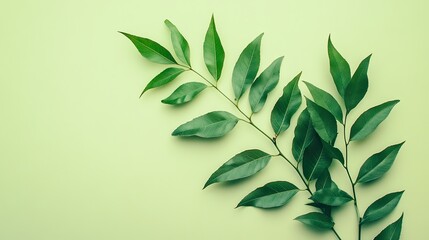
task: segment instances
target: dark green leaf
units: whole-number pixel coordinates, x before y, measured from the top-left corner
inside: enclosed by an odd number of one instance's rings
[[[197,82],[191,82],[180,85],[169,97],[168,97],[162,100],[161,102],[166,104],[177,105],[183,104],[188,102],[192,100],[201,92],[205,89],[206,89],[207,85]]]
[[[330,174],[328,170],[325,170],[324,172],[320,174],[321,175],[317,178],[316,185],[315,183],[316,190],[319,190],[325,188],[330,188],[333,186],[337,188],[337,186],[332,180]]]
[[[384,119],[386,119],[392,109],[400,100],[392,100],[394,101],[389,101],[371,108],[366,111],[360,115],[351,128],[350,137],[350,141],[355,141],[363,139],[373,132]]]
[[[402,191],[398,192],[390,193],[377,200],[369,206],[366,210],[362,219],[361,224],[372,222],[380,219],[386,216],[392,212],[395,208],[399,202],[404,191]]]
[[[191,66],[190,59],[190,50],[189,45],[187,41],[179,31],[176,26],[169,21],[170,20],[165,20],[165,24],[169,29],[171,33],[171,39],[173,46],[175,52],[177,56],[183,63],[187,64],[187,66]]]
[[[312,203],[306,203],[306,205],[314,207],[320,209],[325,215],[330,216],[331,216],[332,208],[331,206],[325,205],[320,203],[314,202],[310,202]]]
[[[402,214],[400,218],[396,221],[393,223],[389,225],[377,235],[374,239],[375,240],[399,240],[400,238],[402,228],[403,214]]]
[[[342,152],[337,148],[333,146],[328,143],[327,143],[322,140],[323,146],[324,146],[324,150],[331,158],[339,160],[343,165],[344,163],[344,158]]]
[[[324,188],[316,191],[310,199],[311,199],[316,202],[330,206],[340,206],[352,200],[353,198],[347,193],[335,186],[330,185],[332,186],[329,188]]]
[[[308,99],[307,99],[307,108],[309,112],[312,123],[315,130],[324,141],[332,144],[337,135],[337,123],[334,116],[327,110]]]
[[[261,34],[255,39],[250,43],[245,48],[240,55],[236,63],[233,71],[232,80],[232,86],[237,102],[244,93],[251,85],[255,79],[257,73],[259,69],[260,61],[260,51],[261,41],[263,34]]]
[[[215,23],[214,16],[212,16],[210,24],[206,34],[203,48],[204,52],[204,60],[207,68],[210,73],[216,81],[220,78],[224,62],[225,54],[224,50],[217,32]]]
[[[311,227],[314,227],[324,229],[331,229],[334,225],[334,223],[330,217],[322,213],[316,212],[312,212],[300,216],[296,218],[295,219]]]
[[[239,119],[235,116],[230,113],[222,111],[214,111],[201,116],[194,119],[178,127],[172,134],[174,136],[180,136],[185,137],[194,136],[204,138],[213,138],[222,137],[233,129],[237,123]]]
[[[380,152],[373,155],[366,160],[360,169],[356,182],[359,183],[364,183],[368,182],[373,181],[383,176],[391,167],[394,162],[399,151],[404,142],[398,144],[390,146],[386,148]]]
[[[244,151],[236,155],[224,164],[217,170],[213,173],[205,184],[204,188],[214,183],[219,182],[225,182],[245,178],[253,175],[263,169],[268,163],[271,157],[271,155],[256,149]]]
[[[310,144],[316,136],[316,133],[312,125],[310,117],[307,109],[304,109],[298,118],[296,127],[295,128],[294,132],[294,136],[292,144],[292,153],[296,161],[300,162],[302,160],[304,153],[305,150]]]
[[[159,74],[152,79],[141,93],[140,97],[148,90],[154,88],[160,87],[167,84],[172,81],[185,71],[184,69],[180,68],[167,68]]]
[[[165,64],[175,64],[177,63],[174,59],[170,52],[162,46],[154,41],[149,39],[140,37],[126,33],[122,32],[119,33],[121,33],[131,40],[131,41],[135,46],[141,54],[142,56],[151,61],[156,63]]]
[[[271,182],[253,191],[240,201],[237,207],[244,206],[251,206],[259,208],[273,208],[280,207],[286,204],[299,190],[295,185],[286,181],[277,181],[275,182]]]
[[[330,38],[329,36],[328,43],[328,52],[330,64],[330,71],[337,89],[340,94],[343,98],[344,99],[347,86],[349,83],[351,79],[351,75],[350,68],[349,64],[347,62],[336,49],[332,43]]]
[[[304,81],[312,96],[315,103],[329,111],[337,120],[338,122],[342,123],[343,121],[343,115],[342,110],[339,104],[332,95],[308,82]]]
[[[370,55],[361,62],[353,76],[352,76],[351,80],[346,89],[344,99],[346,107],[347,112],[349,112],[358,105],[358,104],[364,97],[367,91],[368,87],[368,77],[367,73],[371,55]]]
[[[252,85],[250,89],[249,100],[251,108],[253,113],[259,112],[263,107],[266,101],[268,94],[277,86],[279,79],[281,64],[284,57],[280,57],[272,62],[270,66],[265,69],[258,77]]]
[[[271,113],[271,124],[276,136],[283,132],[289,128],[291,119],[298,109],[302,101],[301,94],[298,86],[298,82],[301,75],[300,72],[294,79],[287,84],[283,90],[283,95],[279,98],[274,107]]]
[[[328,169],[333,159],[324,151],[324,148],[320,138],[316,137],[305,150],[302,162],[303,166],[303,171],[304,175],[308,181],[318,178],[322,173]]]

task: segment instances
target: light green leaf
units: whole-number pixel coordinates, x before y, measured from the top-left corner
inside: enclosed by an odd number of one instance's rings
[[[147,38],[144,38],[129,34],[124,32],[119,32],[122,34],[126,36],[135,46],[143,57],[153,62],[163,64],[175,64],[177,63],[169,51],[162,46],[156,42]]]
[[[334,225],[334,221],[333,223],[332,218],[322,213],[316,212],[312,212],[300,216],[294,219],[311,227],[314,227],[322,229],[331,229]]]
[[[368,87],[368,77],[367,73],[371,55],[370,55],[362,61],[353,76],[352,76],[351,80],[346,89],[344,99],[346,107],[347,112],[349,112],[358,105],[358,104],[364,97],[367,91]]]
[[[175,79],[186,70],[179,68],[167,68],[151,80],[142,92],[140,96],[141,97],[147,90],[155,88],[160,87],[167,84]]]
[[[292,153],[296,161],[299,162],[302,160],[304,153],[305,150],[310,144],[314,139],[316,137],[316,133],[314,129],[308,112],[305,108],[301,113],[299,117],[298,116],[297,124],[294,131],[294,136],[292,144]]]
[[[178,105],[186,103],[192,100],[207,87],[207,85],[202,83],[196,82],[189,82],[183,84],[176,89],[171,95],[160,101],[163,103],[173,105]]]
[[[298,109],[302,101],[301,94],[298,86],[298,82],[301,75],[300,72],[294,79],[287,84],[283,90],[283,95],[279,98],[274,107],[271,113],[271,124],[276,136],[283,132],[289,128],[291,119]]]
[[[331,164],[332,159],[326,152],[321,141],[319,137],[315,137],[308,147],[305,149],[303,158],[302,163],[303,171],[304,175],[308,181],[316,179],[324,172],[328,169]]]
[[[258,77],[251,86],[249,96],[249,100],[251,108],[253,113],[259,112],[263,107],[266,101],[268,95],[277,85],[279,81],[280,70],[283,57],[280,57],[273,61]]]
[[[399,202],[401,198],[404,191],[399,191],[401,192],[396,192],[390,193],[377,200],[370,205],[366,210],[362,219],[361,224],[377,221],[378,220],[385,217],[393,211]]]
[[[224,63],[225,53],[218,34],[216,28],[215,22],[214,20],[214,16],[212,16],[210,24],[205,37],[203,49],[204,51],[204,60],[207,68],[210,73],[216,81],[220,78]]]
[[[187,137],[194,136],[204,138],[213,138],[222,137],[233,129],[237,123],[239,119],[235,116],[230,113],[222,111],[213,111],[201,116],[194,119],[180,126],[175,130],[173,131],[172,136],[178,136]]]
[[[373,132],[383,120],[385,120],[391,111],[394,106],[400,101],[398,100],[392,100],[394,101],[389,101],[371,108],[366,111],[360,115],[351,128],[350,135],[350,141],[362,140]]]
[[[402,214],[400,218],[396,221],[393,223],[389,225],[377,235],[374,239],[375,240],[399,240],[400,238],[402,228],[403,214]]]
[[[322,139],[326,142],[332,144],[336,138],[337,134],[337,123],[334,116],[327,110],[308,99],[307,99],[307,108],[311,118],[313,126],[315,130]]]
[[[356,182],[357,183],[364,183],[373,181],[383,176],[391,167],[395,160],[398,153],[404,142],[398,144],[390,146],[386,148],[380,152],[373,155],[366,160],[360,169]]]
[[[241,200],[237,207],[244,206],[250,206],[267,209],[268,208],[274,208],[283,206],[289,202],[290,200],[299,190],[295,185],[286,181],[278,181],[274,182],[271,182],[253,191]]]
[[[312,96],[315,103],[329,111],[337,120],[338,122],[342,123],[343,121],[343,115],[342,110],[339,104],[332,95],[308,82],[304,81]]]
[[[340,206],[345,204],[353,199],[350,195],[337,187],[331,185],[331,187],[329,188],[323,188],[314,192],[313,196],[309,199],[311,199],[316,202],[330,206]]]
[[[261,34],[247,45],[240,55],[235,65],[233,72],[232,79],[232,83],[233,89],[235,96],[235,100],[236,98],[237,102],[244,93],[251,85],[255,79],[256,76],[259,69],[260,61],[260,51],[261,41],[263,34]]]
[[[328,43],[328,53],[330,64],[330,71],[337,89],[340,94],[343,98],[344,99],[347,86],[349,83],[351,79],[351,73],[349,64],[347,62],[336,49],[332,43],[331,39],[329,36]]]
[[[244,151],[236,155],[224,164],[217,170],[213,173],[205,184],[204,188],[214,183],[219,182],[225,182],[245,178],[253,175],[263,169],[268,163],[271,157],[271,155],[260,150],[253,149]]]
[[[180,60],[188,66],[191,66],[190,59],[190,50],[189,45],[187,41],[179,31],[176,26],[169,21],[170,20],[165,20],[165,24],[169,29],[171,33],[171,39],[175,53]]]

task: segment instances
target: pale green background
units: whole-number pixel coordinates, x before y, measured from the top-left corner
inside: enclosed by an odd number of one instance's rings
[[[364,159],[388,145],[407,140],[393,168],[383,180],[364,189],[359,187],[361,212],[375,199],[388,192],[407,189],[396,211],[378,224],[365,229],[363,239],[370,239],[405,210],[403,239],[424,239],[427,231],[427,147],[427,118],[429,34],[427,28],[429,21],[427,0],[379,1],[369,0],[287,1],[203,0],[181,1],[4,1],[0,2],[0,112],[0,240],[102,240],[181,239],[334,239],[332,234],[313,231],[291,219],[310,210],[303,205],[308,196],[303,192],[287,206],[277,211],[264,211],[250,208],[232,209],[245,194],[269,181],[287,179],[302,187],[294,172],[281,160],[273,159],[268,168],[254,178],[240,184],[212,186],[205,190],[201,189],[208,176],[227,159],[240,151],[251,148],[274,151],[268,142],[249,126],[241,124],[222,141],[200,141],[176,139],[169,135],[175,127],[193,117],[211,110],[234,110],[215,92],[205,91],[196,102],[181,108],[171,108],[158,102],[173,90],[175,85],[152,91],[139,100],[138,96],[145,84],[163,68],[143,60],[128,40],[116,32],[120,30],[155,39],[171,49],[168,32],[162,21],[167,17],[179,27],[190,43],[195,67],[208,75],[202,63],[202,42],[211,14],[215,13],[218,27],[226,52],[225,68],[220,85],[228,94],[232,93],[229,82],[233,65],[243,47],[261,32],[265,32],[262,50],[262,68],[277,57],[285,54],[281,80],[282,87],[302,69],[304,79],[334,92],[329,73],[326,48],[328,34],[332,34],[333,41],[355,69],[360,60],[373,52],[369,73],[370,87],[367,97],[351,116],[354,120],[359,113],[371,106],[396,98],[401,100],[388,119],[365,143],[351,145],[351,164],[353,177]],[[338,230],[345,239],[354,239],[355,230],[352,203],[335,214]],[[270,108],[281,92],[280,86],[267,102],[268,107],[254,118],[265,131],[271,131],[268,123]],[[350,189],[339,167],[335,179],[346,191]],[[289,152],[291,131],[281,138],[283,150]],[[179,81],[198,80],[193,74],[184,74]]]

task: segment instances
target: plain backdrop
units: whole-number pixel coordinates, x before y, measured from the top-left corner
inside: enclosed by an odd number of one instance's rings
[[[357,189],[362,212],[371,202],[389,192],[405,190],[402,200],[395,211],[385,219],[364,229],[364,239],[370,239],[405,212],[402,239],[421,239],[426,235],[427,195],[427,115],[429,35],[427,28],[429,4],[423,0],[399,1],[346,0],[308,1],[191,0],[187,1],[80,1],[29,0],[15,1],[2,0],[0,7],[0,240],[89,240],[194,239],[203,240],[226,239],[335,239],[332,233],[312,230],[292,219],[312,209],[304,205],[309,197],[301,192],[286,206],[277,210],[264,211],[252,208],[233,208],[247,193],[269,181],[287,180],[303,187],[296,175],[284,161],[274,158],[265,170],[248,180],[232,184],[213,185],[202,191],[203,185],[212,172],[236,153],[252,147],[274,152],[270,143],[251,127],[241,124],[223,139],[210,141],[186,140],[171,137],[171,132],[180,124],[211,110],[227,110],[235,113],[233,107],[214,90],[207,90],[189,105],[176,108],[159,103],[182,82],[200,80],[190,73],[183,74],[176,82],[162,89],[150,91],[139,100],[139,93],[149,81],[165,67],[145,61],[128,40],[116,31],[123,31],[154,39],[172,51],[168,30],[162,22],[167,18],[174,22],[188,40],[191,47],[191,60],[195,68],[208,77],[202,58],[202,44],[211,15],[215,14],[218,30],[226,52],[225,68],[218,86],[232,97],[230,81],[233,66],[242,49],[255,37],[264,32],[261,57],[261,68],[265,68],[275,58],[285,55],[279,85],[269,98],[265,108],[253,118],[261,128],[270,133],[269,117],[272,106],[280,95],[282,87],[302,70],[302,78],[338,96],[330,76],[326,46],[329,33],[338,49],[349,62],[353,72],[362,59],[372,53],[369,75],[370,86],[366,97],[350,116],[351,122],[369,107],[394,99],[401,100],[389,117],[366,141],[351,145],[350,158],[351,173],[355,177],[364,159],[388,146],[407,140],[390,172],[381,181]],[[356,231],[353,205],[349,203],[334,213],[337,228],[344,239],[355,239]],[[334,164],[334,180],[347,191],[351,192],[343,171]],[[289,154],[293,127],[279,139],[282,149]],[[248,110],[246,94],[240,105]],[[300,86],[306,97],[308,92],[301,81]]]

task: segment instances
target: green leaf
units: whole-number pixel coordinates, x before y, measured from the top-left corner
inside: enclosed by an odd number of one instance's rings
[[[337,89],[340,94],[343,98],[344,99],[347,86],[349,83],[351,79],[351,73],[349,64],[347,62],[336,49],[332,43],[331,39],[329,36],[328,43],[328,52],[330,64],[330,71]]]
[[[225,54],[224,50],[217,32],[215,23],[214,16],[212,16],[210,24],[205,37],[203,49],[204,56],[204,60],[207,68],[210,73],[216,81],[220,78],[224,62]]]
[[[183,84],[176,89],[171,95],[161,101],[162,103],[174,105],[178,105],[186,103],[192,100],[208,86],[204,84],[197,82],[189,82]]]
[[[237,207],[244,206],[250,206],[267,209],[268,208],[274,208],[283,206],[289,202],[290,200],[299,190],[295,185],[286,181],[274,181],[276,182],[271,182],[253,191],[241,200]]]
[[[135,46],[143,57],[153,62],[163,64],[175,64],[177,63],[169,51],[162,46],[156,42],[147,38],[144,38],[129,34],[124,32],[119,32],[122,34],[126,36]]]
[[[332,161],[332,159],[326,152],[320,139],[317,136],[305,150],[302,162],[303,166],[303,172],[305,177],[309,181],[316,179],[324,172],[328,169]]]
[[[343,115],[342,110],[339,104],[332,95],[308,82],[304,81],[312,96],[315,103],[329,111],[337,120],[338,122],[342,123],[343,121]]]
[[[190,59],[190,50],[189,45],[187,41],[179,31],[175,25],[173,24],[167,19],[165,22],[166,25],[169,29],[171,33],[171,39],[175,53],[180,60],[188,66],[191,66]]]
[[[213,138],[222,137],[233,129],[237,123],[239,119],[235,116],[230,113],[223,111],[214,111],[198,117],[180,126],[175,130],[173,131],[172,136],[178,136],[187,137],[194,136],[204,138]]]
[[[167,84],[172,81],[185,71],[184,69],[180,68],[168,68],[166,69],[156,76],[151,80],[142,92],[140,96],[141,97],[147,90],[155,88],[160,87]]]
[[[334,221],[333,223],[332,218],[322,213],[316,212],[312,212],[300,216],[294,219],[311,227],[314,227],[324,229],[331,229],[334,225]]]
[[[367,159],[361,167],[357,178],[356,183],[364,183],[368,182],[373,181],[383,176],[391,167],[395,160],[398,153],[404,142],[398,144],[390,146],[386,148],[380,152],[373,155]]]
[[[318,176],[315,186],[317,191],[318,190],[325,188],[329,188],[333,187],[338,188],[336,184],[332,181],[330,174],[328,170],[325,170],[325,171],[321,173],[319,177]]]
[[[294,131],[294,136],[292,144],[292,153],[296,161],[299,162],[302,160],[304,153],[305,150],[310,144],[314,139],[316,137],[316,133],[311,122],[311,120],[307,109],[304,109],[301,113],[299,117],[298,116],[297,124]]]
[[[343,165],[344,163],[344,158],[342,152],[337,148],[333,146],[328,143],[327,143],[322,140],[322,143],[324,147],[324,151],[326,151],[326,152],[331,158],[339,160]]]
[[[266,101],[268,95],[277,85],[279,81],[280,70],[283,57],[280,57],[275,60],[262,72],[251,86],[249,96],[249,100],[251,108],[253,113],[259,112],[263,107]]]
[[[287,84],[283,90],[283,95],[279,98],[274,107],[271,113],[271,124],[276,136],[283,132],[289,128],[291,119],[298,109],[302,101],[301,94],[298,86],[298,82],[301,75],[300,72],[294,79]]]
[[[244,93],[251,85],[255,79],[257,73],[259,68],[260,62],[260,51],[261,41],[263,34],[261,34],[247,45],[240,55],[235,65],[232,76],[232,85],[237,102]]]
[[[315,130],[324,141],[332,144],[337,136],[337,123],[334,116],[328,111],[307,98],[307,108],[309,112],[312,123]]]
[[[271,155],[260,150],[254,149],[244,151],[236,155],[224,164],[217,170],[213,173],[203,187],[205,188],[210,185],[217,182],[225,182],[245,178],[253,175],[263,169],[268,163],[271,157]]]
[[[332,186],[329,188],[323,188],[314,192],[313,196],[309,199],[311,199],[316,202],[330,206],[340,206],[352,200],[353,198],[347,193],[335,186],[330,185]]]
[[[351,79],[351,80],[346,89],[344,99],[346,107],[347,112],[349,112],[358,105],[358,104],[364,97],[367,91],[368,87],[368,77],[367,73],[371,55],[370,55],[362,61],[355,72]]]
[[[351,128],[350,135],[350,141],[355,141],[363,139],[372,133],[384,119],[386,119],[389,114],[394,106],[400,101],[398,100],[392,100],[394,101],[389,101],[371,108],[366,111],[360,115]]]
[[[403,214],[402,214],[400,218],[396,221],[393,223],[389,225],[377,235],[374,239],[375,240],[399,240],[400,238],[402,228]]]
[[[401,192],[396,192],[390,193],[377,200],[369,206],[366,210],[362,219],[361,224],[377,221],[378,220],[385,217],[393,211],[399,202],[401,198],[404,191],[399,191]]]
[[[322,212],[323,213],[328,216],[331,216],[332,209],[333,207],[319,203],[315,202],[312,202],[304,204],[310,206],[317,208],[321,210]]]

